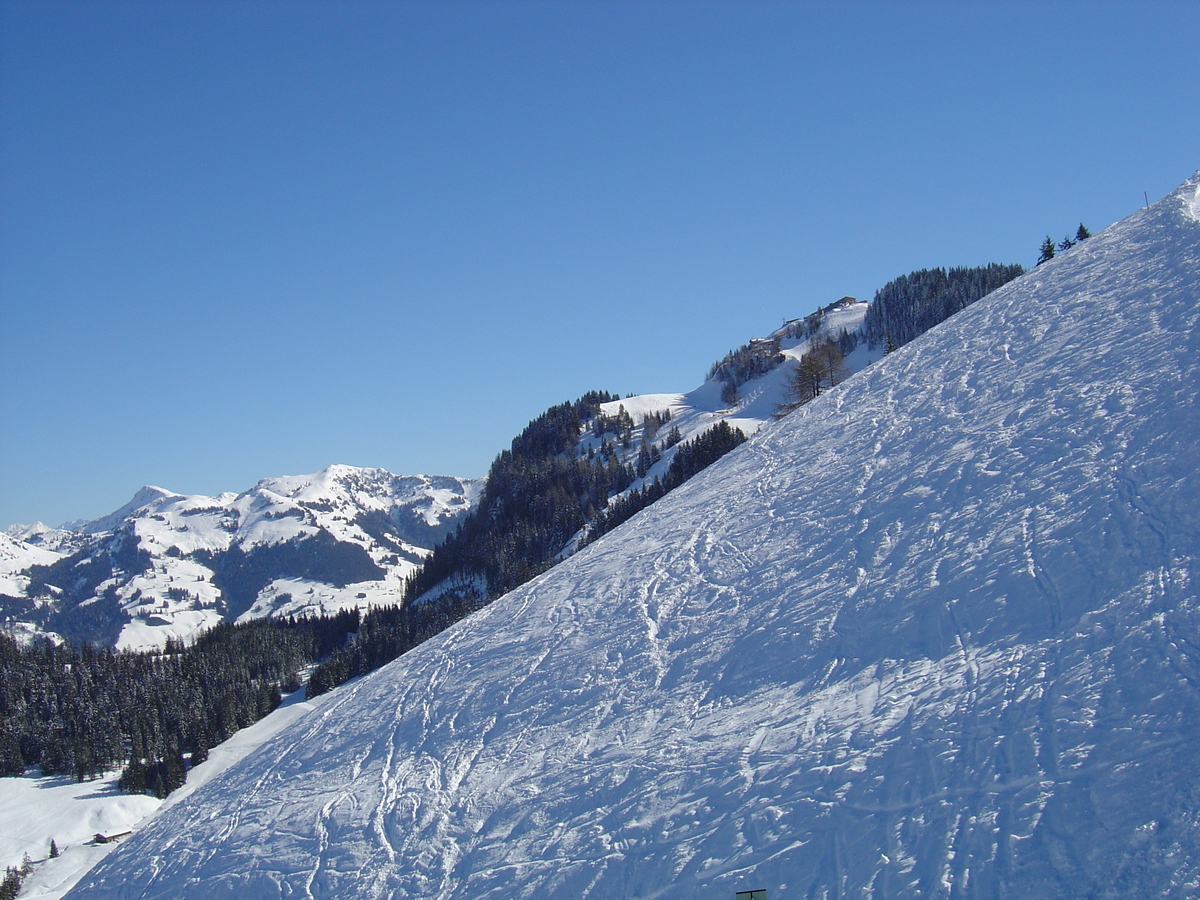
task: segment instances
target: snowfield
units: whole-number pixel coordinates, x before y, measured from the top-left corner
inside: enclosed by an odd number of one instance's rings
[[[324,705],[153,821],[94,868],[69,896],[84,898],[647,898],[732,898],[736,889],[767,888],[772,898],[856,896],[1019,897],[1194,896],[1200,892],[1200,634],[1196,569],[1200,540],[1200,328],[1200,173],[1175,193],[1028,273],[776,424],[598,542],[381,670],[333,693]]]

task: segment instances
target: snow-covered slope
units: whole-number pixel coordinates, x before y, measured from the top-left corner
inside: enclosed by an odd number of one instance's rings
[[[11,525],[3,533],[16,540],[42,550],[49,550],[64,556],[88,544],[88,537],[79,532],[68,530],[66,526],[59,528],[52,528],[40,522],[29,525]]]
[[[73,638],[110,641],[122,649],[162,645],[169,636],[186,639],[221,620],[334,611],[399,600],[405,580],[476,500],[482,481],[439,476],[398,476],[383,470],[334,465],[311,475],[263,479],[249,491],[211,496],[181,495],[155,486],[144,487],[123,507],[102,519],[74,525],[71,534],[84,541],[72,560],[38,549],[30,542],[46,536],[35,528],[22,540],[4,539],[24,552],[44,554],[34,561],[44,566],[60,560],[63,569],[30,586],[28,577],[11,576],[0,584],[40,595],[42,608],[55,610],[47,621]],[[0,558],[0,578],[6,567],[20,571]]]
[[[768,888],[771,897],[898,896],[1024,897],[1194,896],[1200,889],[1200,626],[1196,572],[1200,543],[1200,301],[1200,174],[1174,194],[1027,274],[770,428],[595,544],[374,674],[341,689],[326,705],[152,823],[93,870],[72,897],[148,897],[731,898],[735,889]]]
[[[19,574],[33,565],[50,565],[61,558],[61,554],[32,545],[7,533],[0,532],[0,595],[21,596],[28,585],[30,579]]]
[[[805,319],[792,320],[768,336],[767,340],[777,340],[785,362],[770,371],[739,385],[735,402],[729,403],[722,398],[722,382],[714,376],[687,393],[659,393],[638,395],[601,404],[601,412],[611,418],[623,408],[636,425],[631,441],[632,451],[624,454],[624,462],[636,459],[646,416],[667,411],[671,414],[670,425],[660,428],[660,437],[671,427],[678,428],[683,441],[691,439],[723,420],[750,436],[771,420],[786,400],[786,384],[793,366],[819,340],[834,340],[843,332],[857,333],[862,327],[869,304],[849,298],[818,310]],[[882,348],[873,350],[862,344],[845,357],[846,375],[865,369],[884,355]],[[584,433],[579,446],[581,453],[598,448],[602,441]],[[649,478],[664,474],[669,466],[671,457],[669,449],[656,468],[649,473]],[[813,330],[796,332],[796,327],[806,324]]]

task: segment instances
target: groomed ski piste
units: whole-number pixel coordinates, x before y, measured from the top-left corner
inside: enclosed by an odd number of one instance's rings
[[[1200,632],[1195,571],[1200,534],[1200,417],[1196,404],[1200,348],[1200,178],[1027,274],[779,422],[595,544],[374,674],[339,689],[322,707],[158,817],[91,871],[71,898],[723,898],[761,887],[772,897],[1018,897],[1193,896],[1200,891]]]

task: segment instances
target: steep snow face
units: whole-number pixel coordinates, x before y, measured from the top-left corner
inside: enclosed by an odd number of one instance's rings
[[[1193,213],[1199,176],[1175,194],[1039,267],[773,426],[595,544],[371,676],[342,688],[323,708],[160,817],[91,872],[72,897],[122,897],[722,898],[759,887],[774,896],[1184,896],[1200,892],[1200,632],[1196,572],[1200,541],[1200,328],[1200,224]]]

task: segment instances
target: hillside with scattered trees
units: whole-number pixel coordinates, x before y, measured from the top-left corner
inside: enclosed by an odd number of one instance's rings
[[[381,607],[367,613],[355,637],[314,670],[307,693],[313,697],[387,662],[475,610],[550,568],[572,548],[595,539],[671,490],[745,440],[745,434],[722,421],[682,444],[677,427],[661,432],[672,417],[668,409],[646,414],[638,424],[621,405],[614,414],[603,414],[601,406],[619,401],[617,395],[592,391],[575,401],[556,405],[533,420],[493,462],[478,506],[433,553],[408,584],[404,603],[398,607]],[[666,475],[628,491],[668,450],[674,450]],[[589,435],[600,444],[580,453],[580,436]],[[641,442],[634,451],[634,427],[642,428]]]
[[[722,400],[729,406],[737,401],[739,388],[747,382],[765,374],[784,362],[785,357],[781,351],[779,339],[762,339],[752,341],[730,352],[710,368],[707,376],[709,380],[715,379],[722,382]]]

